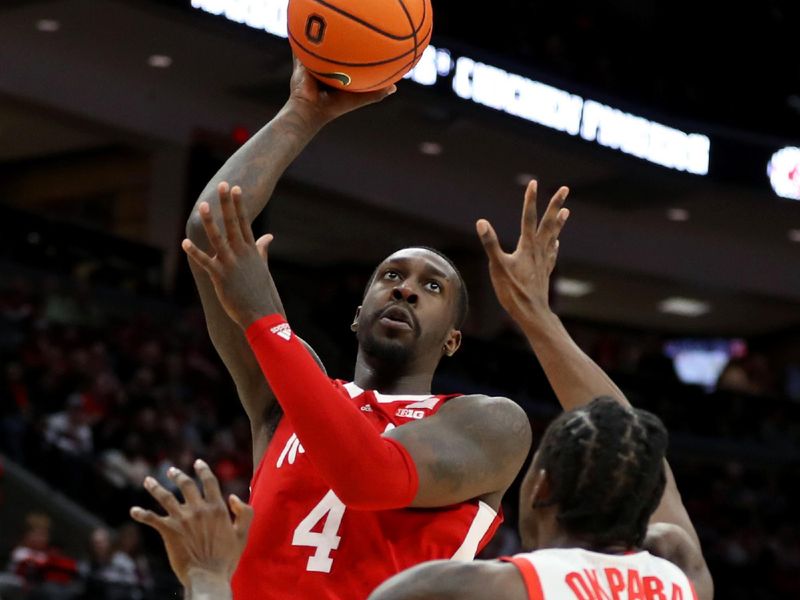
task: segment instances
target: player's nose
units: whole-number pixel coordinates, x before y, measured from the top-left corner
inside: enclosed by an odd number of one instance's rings
[[[409,304],[414,305],[418,301],[418,296],[405,281],[392,288],[392,298],[397,301],[403,300]]]

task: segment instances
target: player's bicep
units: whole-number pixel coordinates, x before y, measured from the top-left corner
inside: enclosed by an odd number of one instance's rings
[[[503,491],[509,486],[521,467],[530,449],[531,439],[530,425],[527,416],[519,406],[507,399],[481,396],[470,396],[452,400],[435,415],[394,429],[384,435],[403,444],[414,461],[419,478],[419,488],[412,507],[430,507],[443,506]]]

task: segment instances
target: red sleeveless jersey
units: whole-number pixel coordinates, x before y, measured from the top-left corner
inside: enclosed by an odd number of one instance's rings
[[[386,579],[416,564],[435,559],[471,560],[493,535],[502,520],[488,504],[475,500],[435,509],[412,508],[382,511],[360,511],[347,508],[328,487],[306,456],[288,418],[283,417],[253,478],[250,502],[255,511],[247,546],[233,578],[234,599],[239,600],[326,600],[363,600]],[[434,414],[453,396],[385,395],[336,380],[335,384],[345,401],[355,403],[377,431],[382,432]]]

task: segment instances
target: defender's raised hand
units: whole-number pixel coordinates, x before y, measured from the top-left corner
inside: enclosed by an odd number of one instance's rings
[[[510,254],[503,251],[493,228],[486,219],[477,220],[476,228],[489,260],[490,275],[495,292],[503,308],[518,322],[529,319],[531,315],[549,309],[549,280],[557,258],[559,235],[569,215],[569,210],[563,207],[569,192],[568,188],[562,186],[551,199],[541,222],[538,221],[536,206],[538,183],[533,179],[529,184],[525,193],[520,236],[515,250]]]
[[[243,212],[241,202],[241,190],[237,185],[232,188],[225,182],[221,182],[218,187],[224,233],[214,220],[209,203],[204,202],[199,205],[198,210],[211,247],[212,256],[200,249],[190,239],[184,239],[181,246],[189,258],[208,273],[220,302],[229,316],[244,329],[257,319],[273,312],[268,289],[265,283],[269,276],[266,263],[267,249],[273,237],[268,234],[255,241],[251,227]]]
[[[228,590],[228,584],[246,544],[248,532],[253,516],[253,509],[234,495],[230,495],[227,506],[221,493],[218,481],[207,464],[198,459],[195,463],[195,470],[202,484],[201,489],[183,472],[175,468],[169,470],[168,476],[180,489],[185,501],[181,504],[176,497],[150,476],[145,480],[144,487],[164,509],[168,515],[161,516],[139,507],[133,507],[130,514],[133,519],[156,529],[164,541],[171,567],[184,587],[193,589],[199,583],[206,588]],[[235,518],[230,519],[229,508]]]

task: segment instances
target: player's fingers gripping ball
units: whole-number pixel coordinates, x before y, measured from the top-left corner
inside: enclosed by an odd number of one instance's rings
[[[430,41],[433,21],[430,0],[288,0],[288,30],[290,43],[296,56],[315,77],[330,86],[354,92],[366,92],[383,88],[401,79],[418,61]]]

